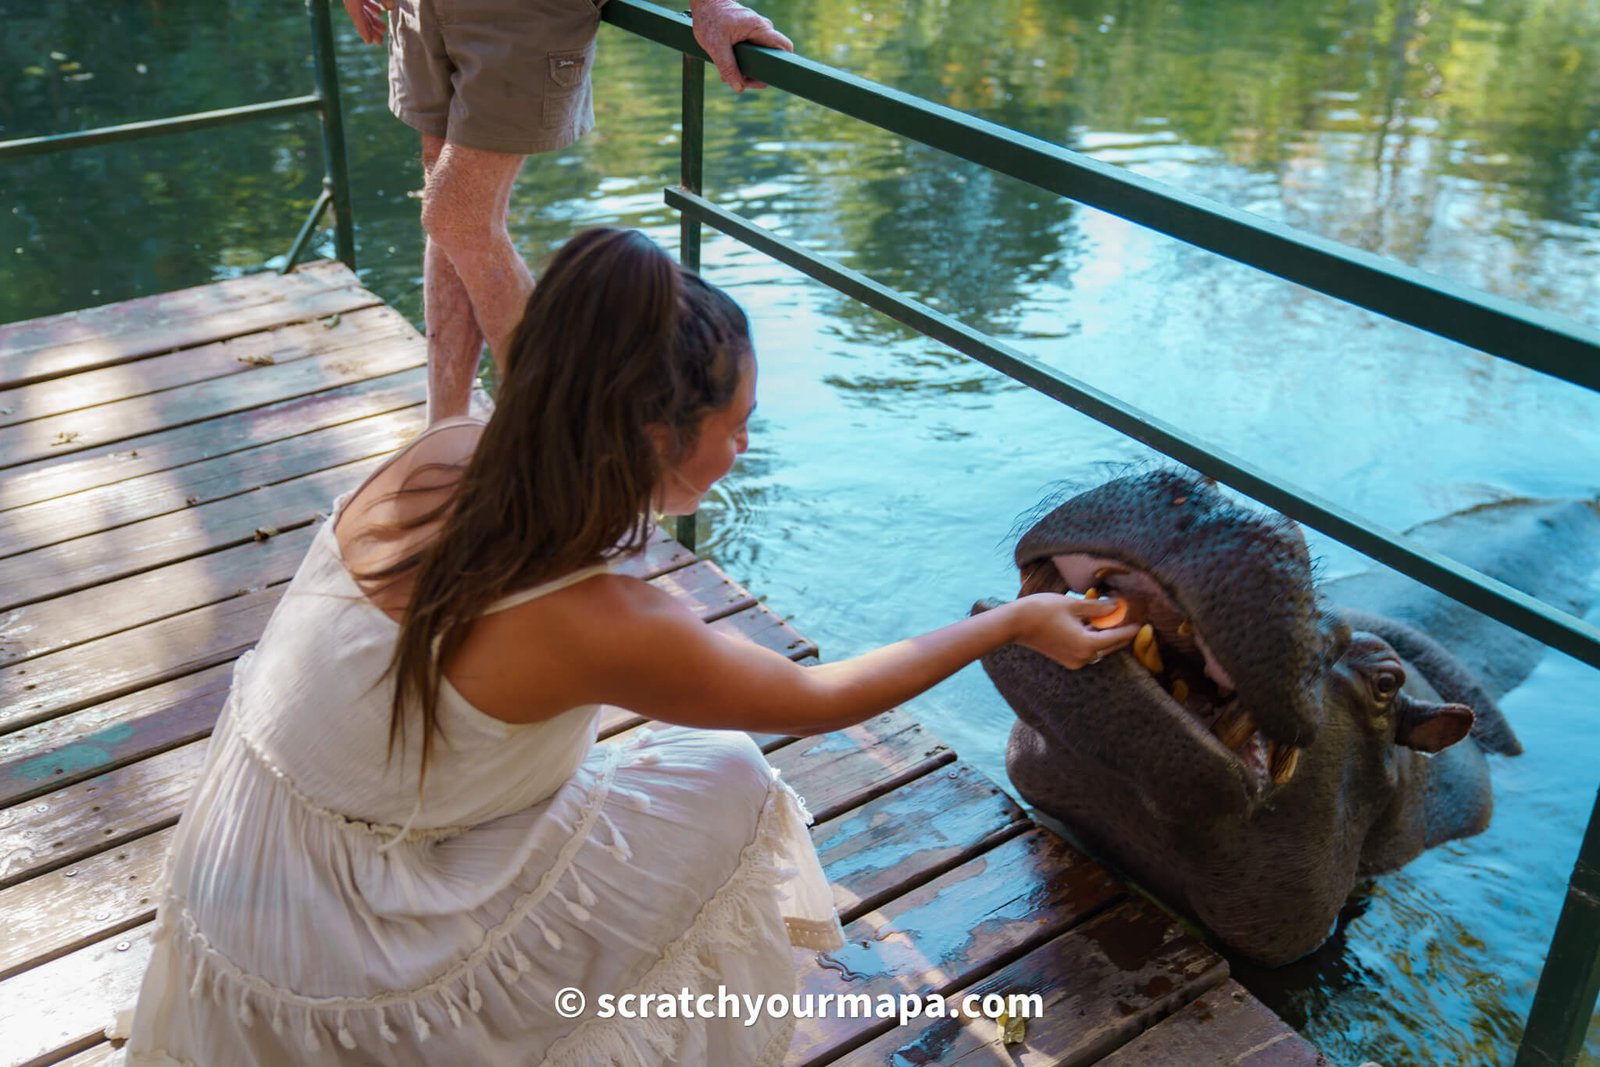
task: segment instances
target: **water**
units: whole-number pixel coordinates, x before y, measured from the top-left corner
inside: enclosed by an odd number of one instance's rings
[[[766,9],[809,56],[992,119],[1207,197],[1595,324],[1600,320],[1600,15],[1591,0],[1292,2],[780,0]],[[772,92],[735,96],[708,88],[707,190],[714,199],[1271,471],[1398,530],[1490,499],[1600,497],[1600,397],[1383,320]],[[1056,484],[1091,482],[1149,456],[1143,448],[720,237],[706,242],[705,272],[744,301],[755,322],[762,377],[752,448],[703,514],[709,551],[837,658],[959,618],[975,599],[1015,589],[1008,549],[1014,523]],[[1436,850],[1373,886],[1334,959],[1248,981],[1339,1063],[1505,1063],[1520,1031],[1593,795],[1600,675],[1556,654],[1504,702],[1528,754],[1493,761],[1498,811],[1487,834]],[[39,315],[243,273],[284,253],[320,185],[319,133],[309,118],[17,163],[0,172],[0,321]],[[295,7],[262,1],[29,5],[0,0],[0,137],[9,138],[236,104],[307,91],[305,20]],[[676,222],[659,197],[675,175],[678,65],[674,56],[606,28],[598,65],[598,132],[570,150],[529,161],[510,215],[517,242],[537,261],[582,225],[638,226],[675,248]],[[384,110],[383,56],[340,28],[362,279],[415,321],[421,319],[416,139]],[[973,668],[913,704],[915,714],[999,782],[1010,712]],[[1357,554],[1314,535],[1325,575],[1361,569]]]

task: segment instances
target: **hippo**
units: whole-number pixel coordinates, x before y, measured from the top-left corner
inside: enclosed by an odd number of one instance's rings
[[[1298,959],[1322,945],[1358,882],[1407,863],[1427,848],[1484,831],[1494,806],[1486,752],[1511,757],[1522,748],[1495,699],[1524,675],[1544,648],[1520,635],[1498,650],[1522,665],[1498,676],[1492,692],[1469,666],[1471,647],[1448,648],[1436,636],[1475,632],[1450,621],[1470,612],[1435,594],[1414,597],[1415,583],[1380,578],[1345,582],[1337,597],[1318,590],[1305,538],[1295,522],[1236,504],[1207,479],[1182,470],[1160,469],[1121,477],[1064,501],[1029,528],[1015,547],[1022,595],[1039,592],[1118,597],[1144,626],[1132,646],[1073,672],[1022,646],[1006,645],[983,658],[983,668],[1016,715],[1005,760],[1010,779],[1025,801],[1065,824],[1080,842],[1245,957],[1274,967]],[[1600,543],[1595,508],[1581,503],[1526,523],[1541,534],[1567,523],[1582,545]],[[1405,604],[1394,614],[1373,598],[1386,595]],[[1587,577],[1595,562],[1587,557],[1570,564]],[[1528,552],[1507,552],[1513,571]]]

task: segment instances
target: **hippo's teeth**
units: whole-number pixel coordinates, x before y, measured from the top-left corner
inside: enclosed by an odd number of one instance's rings
[[[1222,712],[1213,725],[1213,733],[1224,746],[1231,750],[1236,749],[1247,741],[1256,731],[1256,726],[1247,712],[1236,705]]]
[[[1156,642],[1153,626],[1147,622],[1141,628],[1133,641],[1133,652],[1140,663],[1153,673],[1160,673],[1164,668]]]
[[[1194,632],[1194,628],[1191,619],[1184,619],[1179,625],[1177,629],[1178,636],[1186,638],[1192,636]]]
[[[1270,746],[1270,756],[1269,761],[1271,777],[1275,784],[1282,785],[1290,781],[1296,772],[1301,750],[1298,746],[1280,745],[1273,741]]]
[[[1095,600],[1099,599],[1099,591],[1096,587],[1091,586],[1084,594],[1084,599],[1089,600]]]
[[[1189,689],[1187,683],[1181,678],[1174,681],[1171,690],[1171,694],[1175,701],[1180,704],[1186,703],[1189,695]]]
[[[1112,566],[1105,566],[1095,570],[1093,574],[1094,580],[1099,581],[1109,575],[1120,575],[1129,573],[1127,568]]]

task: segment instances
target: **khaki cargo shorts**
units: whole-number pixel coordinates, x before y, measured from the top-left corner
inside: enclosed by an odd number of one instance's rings
[[[479,150],[518,154],[552,151],[570,145],[594,126],[591,77],[601,0],[398,0],[389,35],[389,108],[399,119],[422,133]]]

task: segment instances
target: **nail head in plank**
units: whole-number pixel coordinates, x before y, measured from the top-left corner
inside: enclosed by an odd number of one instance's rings
[[[105,1028],[113,1019],[117,1010],[133,1004],[151,953],[153,922],[40,965],[0,984],[0,1020],[5,1020],[5,1064],[49,1063],[72,1053],[88,1049],[102,1042]]]
[[[209,738],[173,749],[30,801],[0,811],[0,889],[73,863],[175,823],[196,781],[209,745]]]
[[[0,913],[7,917],[7,936],[0,944],[0,981],[28,968],[152,919],[165,883],[165,860],[177,828],[169,827],[0,891]]]

